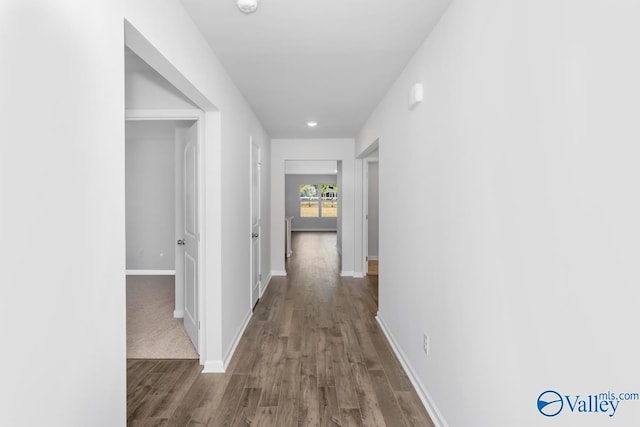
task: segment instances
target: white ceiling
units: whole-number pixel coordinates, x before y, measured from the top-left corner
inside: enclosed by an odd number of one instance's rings
[[[275,138],[316,138],[354,137],[377,104],[428,34],[448,5],[449,0],[262,0],[256,13],[246,16],[236,8],[235,0],[181,0],[190,15],[271,136]],[[305,123],[312,119],[320,124],[315,128],[308,128]]]

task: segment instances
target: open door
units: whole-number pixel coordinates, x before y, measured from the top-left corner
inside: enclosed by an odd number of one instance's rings
[[[379,173],[378,162],[370,161],[367,164],[367,193],[367,225],[368,229],[367,234],[367,259],[369,262],[369,273],[372,274],[372,266],[374,271],[373,274],[377,274],[377,263],[379,256],[379,192],[378,188],[379,182]]]
[[[200,353],[198,342],[199,317],[198,310],[198,247],[199,241],[198,218],[198,194],[197,181],[198,150],[197,145],[198,125],[196,121],[190,128],[176,130],[176,242],[178,246],[176,253],[176,313],[182,314],[185,329],[198,353]],[[180,313],[181,306],[184,311]]]
[[[365,190],[367,203],[366,208],[366,217],[367,227],[366,238],[367,246],[366,244],[367,282],[375,302],[378,303],[378,295],[379,245],[378,241],[379,231],[379,191],[378,187],[379,181],[379,170],[377,161],[372,161],[366,160],[366,186]]]
[[[260,296],[261,274],[260,267],[260,234],[261,230],[260,199],[260,147],[253,143],[252,138],[250,139],[251,159],[251,306],[255,308]]]

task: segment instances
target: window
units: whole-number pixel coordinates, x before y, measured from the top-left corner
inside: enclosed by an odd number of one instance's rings
[[[319,209],[317,193],[317,188],[315,185],[305,184],[301,184],[300,187],[300,217],[304,218],[315,217],[319,217]]]
[[[300,217],[305,218],[332,217],[337,217],[338,201],[338,194],[337,185],[333,184],[303,184],[299,186],[300,208]]]
[[[326,184],[322,184],[318,186],[321,191],[321,201],[320,217],[337,217],[337,202],[338,198],[337,189],[337,185]]]

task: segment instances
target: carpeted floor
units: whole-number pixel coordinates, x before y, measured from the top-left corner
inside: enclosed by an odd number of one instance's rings
[[[184,329],[182,319],[173,318],[175,299],[174,276],[127,276],[127,359],[197,359],[198,355]]]

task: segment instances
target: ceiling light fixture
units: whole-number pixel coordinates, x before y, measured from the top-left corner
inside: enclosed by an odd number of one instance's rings
[[[260,0],[236,0],[237,8],[238,6],[239,10],[246,14],[250,14],[256,11]]]
[[[309,121],[308,123],[307,121],[307,126],[310,127],[315,127],[319,124],[317,122],[313,121]]]

